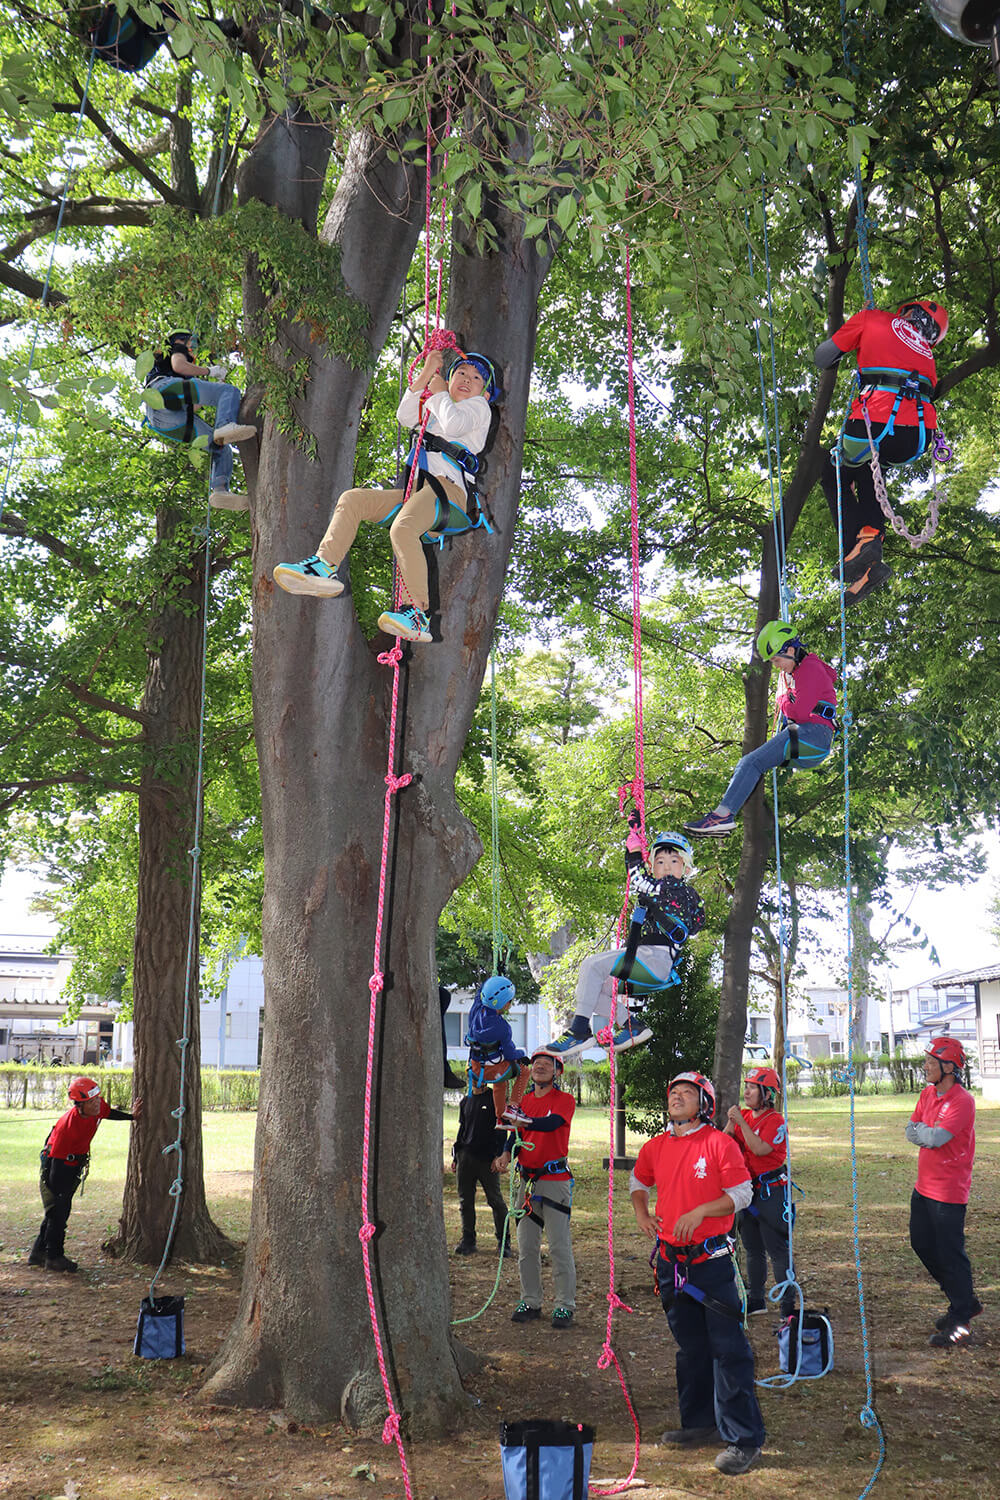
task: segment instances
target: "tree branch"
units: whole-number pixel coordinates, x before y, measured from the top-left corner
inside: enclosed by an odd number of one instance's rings
[[[197,212],[197,203],[190,203],[181,196],[162,178],[150,168],[114,130],[89,99],[83,105],[84,112],[117,153],[158,193],[164,202],[193,212]],[[83,101],[83,91],[74,79],[74,88],[79,98]]]

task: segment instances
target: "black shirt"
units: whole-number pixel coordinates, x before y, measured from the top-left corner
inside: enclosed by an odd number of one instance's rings
[[[465,1150],[481,1159],[492,1160],[503,1152],[507,1131],[497,1128],[492,1092],[488,1089],[483,1093],[478,1095],[466,1095],[461,1101],[459,1109],[459,1126],[454,1145],[454,1151]]]

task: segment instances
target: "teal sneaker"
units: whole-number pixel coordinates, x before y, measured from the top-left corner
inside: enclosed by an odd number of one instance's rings
[[[511,1316],[511,1321],[515,1323],[526,1323],[540,1318],[541,1312],[540,1308],[530,1306],[523,1298],[517,1305]]]
[[[318,556],[314,555],[300,562],[279,564],[273,571],[273,579],[283,590],[292,594],[332,598],[342,594],[345,586],[331,567]]]
[[[559,1329],[567,1329],[572,1326],[574,1315],[572,1310],[561,1306],[558,1306],[554,1308],[551,1320],[551,1327]]]
[[[389,634],[411,641],[428,643],[433,640],[430,628],[430,621],[427,614],[415,606],[409,606],[396,611],[383,612],[378,619],[379,628]]]
[[[587,1027],[586,1035],[581,1037],[570,1028],[558,1037],[547,1044],[540,1050],[547,1054],[560,1057],[564,1061],[571,1059],[582,1053],[594,1044],[593,1032]]]
[[[638,1016],[629,1016],[624,1025],[615,1032],[612,1041],[612,1049],[616,1054],[643,1044],[652,1039],[654,1033]]]

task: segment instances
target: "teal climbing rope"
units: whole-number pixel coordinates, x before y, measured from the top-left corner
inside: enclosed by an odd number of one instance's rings
[[[501,917],[500,874],[500,844],[498,766],[497,702],[494,639],[490,651],[490,717],[491,759],[491,870],[492,892],[492,973],[501,973],[501,960],[510,951],[502,930]]]

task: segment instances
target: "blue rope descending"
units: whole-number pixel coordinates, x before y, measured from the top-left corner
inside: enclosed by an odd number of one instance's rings
[[[869,257],[868,231],[874,227],[874,220],[868,219],[860,162],[855,168],[856,222],[856,235],[858,244],[859,262],[865,308],[872,309],[875,305]],[[845,0],[840,1],[843,60],[847,76],[858,76],[858,70],[851,61],[848,37],[848,21]],[[855,124],[853,115],[850,124]]]

